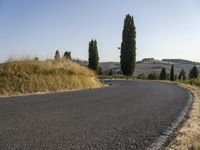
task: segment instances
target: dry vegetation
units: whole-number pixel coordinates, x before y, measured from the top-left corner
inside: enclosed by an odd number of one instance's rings
[[[177,136],[174,140],[166,149],[167,150],[200,150],[200,89],[197,87],[189,85],[182,84],[178,84],[181,86],[190,90],[194,95],[195,100],[193,104],[191,112],[190,112],[188,120],[183,124],[182,128],[177,131]]]
[[[95,73],[85,67],[81,66],[78,64],[69,60],[65,61],[63,60],[57,61],[49,60],[45,61],[27,60],[13,60],[15,61],[10,61],[0,65],[0,95],[9,95],[24,94],[40,92],[59,91],[69,90],[74,89],[84,89],[100,87],[101,83],[97,79]]]
[[[192,79],[184,81],[182,82],[184,83],[197,86],[200,87],[200,77],[196,79]]]

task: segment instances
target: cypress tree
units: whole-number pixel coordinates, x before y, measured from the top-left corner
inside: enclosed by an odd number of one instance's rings
[[[166,80],[166,69],[164,68],[162,68],[159,79],[162,80]]]
[[[122,37],[121,49],[121,53],[120,60],[122,73],[126,76],[132,76],[135,69],[136,53],[136,29],[134,24],[134,20],[133,17],[128,14],[125,19],[124,21],[124,25]]]
[[[89,43],[89,60],[88,58],[89,62],[89,63],[88,67],[93,70],[97,72],[98,72],[99,64],[99,58],[98,54],[97,41],[95,40],[91,40]]]
[[[69,51],[70,52],[66,51],[65,52],[63,56],[63,59],[66,60],[71,60],[71,52]]]
[[[190,70],[189,77],[190,79],[197,78],[198,78],[198,74],[199,74],[198,69],[195,64],[194,67]]]
[[[179,74],[178,77],[179,80],[186,80],[186,71],[185,73],[184,69],[182,69]]]
[[[56,50],[55,56],[55,60],[60,60],[60,55],[59,50]]]
[[[170,80],[173,81],[174,81],[174,65],[171,66],[170,76]]]

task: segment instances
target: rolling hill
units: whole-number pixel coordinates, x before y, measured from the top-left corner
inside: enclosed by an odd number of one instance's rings
[[[142,60],[137,62],[136,64],[136,68],[134,74],[136,76],[143,73],[147,74],[152,73],[160,73],[161,70],[164,66],[166,68],[167,72],[170,72],[171,66],[173,63],[175,68],[175,73],[177,74],[181,71],[182,67],[186,72],[188,74],[191,68],[195,65],[200,69],[200,64],[199,62],[195,62],[187,60],[179,59],[167,59],[157,60],[153,58],[146,58]],[[116,73],[120,71],[120,63],[118,62],[101,62],[100,65],[101,68],[102,66],[102,70],[105,72],[111,69],[113,69]]]

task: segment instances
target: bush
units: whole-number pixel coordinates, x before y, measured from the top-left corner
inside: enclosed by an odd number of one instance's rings
[[[159,75],[155,73],[150,73],[148,76],[148,80],[158,80],[159,79]]]
[[[108,75],[111,76],[114,74],[112,69],[110,69]]]
[[[140,73],[137,77],[137,79],[146,80],[148,78],[143,72],[141,75]]]

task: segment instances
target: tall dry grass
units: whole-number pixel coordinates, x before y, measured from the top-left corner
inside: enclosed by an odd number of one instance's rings
[[[58,91],[76,89],[83,89],[100,87],[101,83],[97,79],[95,73],[85,67],[81,66],[78,64],[69,60],[70,61],[59,60],[61,61],[46,60],[48,61],[40,61],[25,59],[21,60],[11,60],[3,64],[0,64],[0,95],[10,95],[23,93],[23,94],[39,92]]]

